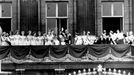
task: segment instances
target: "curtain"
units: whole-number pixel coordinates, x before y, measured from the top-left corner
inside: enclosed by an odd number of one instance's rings
[[[50,46],[50,55],[56,58],[61,58],[65,56],[66,56],[66,55],[68,51],[68,46]]]
[[[98,58],[100,58],[106,56],[109,52],[110,50],[109,45],[93,45],[88,48],[89,54],[90,54]]]
[[[117,57],[121,57],[125,56],[129,51],[130,53],[130,47],[131,49],[130,45],[125,45],[122,44],[118,45],[111,45],[111,49],[112,47],[111,51],[112,55],[116,56]]]
[[[69,54],[74,57],[77,58],[81,58],[87,54],[89,54],[95,57],[99,58],[104,57],[109,54],[111,54],[115,56],[116,57],[120,57],[118,58],[126,56],[131,50],[131,54],[134,55],[134,46],[119,44],[121,45],[107,45],[101,44],[103,45],[86,45],[88,46],[82,45],[72,45],[66,46],[68,45],[62,46],[35,46],[1,46],[0,49],[0,59],[2,59],[6,58],[10,53],[12,57],[19,60],[23,59],[29,54],[36,58],[42,58],[51,56],[55,58],[62,58],[66,56],[68,54]]]
[[[11,51],[11,56],[14,58],[19,60],[23,59],[29,54],[30,48],[29,46],[13,46],[12,48],[11,46],[10,53]]]
[[[43,58],[48,56],[49,54],[49,46],[32,46],[31,49],[31,55],[35,57],[36,58]]]
[[[3,59],[7,57],[10,51],[10,46],[2,46],[4,47],[0,46],[0,59]]]
[[[86,55],[88,47],[88,46],[81,45],[79,46],[69,46],[69,54],[73,56],[73,57],[80,58]]]

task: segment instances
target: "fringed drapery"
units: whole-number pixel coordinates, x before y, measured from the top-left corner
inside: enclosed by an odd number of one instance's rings
[[[68,54],[71,57],[79,59],[77,58],[81,58],[86,57],[90,58],[89,55],[97,58],[102,58],[110,55],[111,56],[118,57],[116,58],[121,58],[125,56],[130,53],[131,55],[129,56],[133,56],[134,54],[134,47],[130,45],[124,45],[120,44],[122,45],[85,45],[87,46],[83,45],[68,45],[60,46],[62,45],[54,46],[6,46],[0,47],[0,59],[3,59],[7,57],[7,56],[11,56],[16,59],[19,60],[25,59],[28,55],[38,59],[47,57],[51,57],[59,59],[66,58],[68,58]]]

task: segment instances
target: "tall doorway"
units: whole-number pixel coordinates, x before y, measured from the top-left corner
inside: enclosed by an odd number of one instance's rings
[[[123,29],[123,18],[122,17],[118,17],[114,18],[116,17],[112,17],[104,18],[103,16],[103,30],[106,30],[107,34],[108,34],[111,29],[114,33],[115,32],[118,30],[122,31]]]
[[[64,31],[65,30],[67,29],[68,23],[68,2],[67,2],[61,1],[63,2],[47,2],[46,7],[46,12],[47,10],[46,15],[46,29],[47,31],[52,30],[53,30],[55,34],[59,34],[59,33],[63,27]]]
[[[11,18],[0,18],[0,26],[2,27],[3,31],[4,32],[5,32],[9,33],[11,30]]]
[[[111,29],[114,33],[115,32],[118,30],[123,31],[124,30],[123,26],[124,24],[124,20],[123,22],[124,18],[124,2],[103,2],[102,5],[102,11],[101,9],[102,13],[102,29],[107,31],[107,35]]]
[[[67,19],[57,19],[57,26],[59,33],[63,27],[64,31],[67,29]]]
[[[47,27],[48,31],[51,30],[53,30],[55,34],[59,34],[59,33],[62,29],[63,27],[64,31],[68,28],[67,27],[68,23],[67,25],[67,19],[66,18],[64,19],[60,18],[56,19],[52,19],[50,18],[48,19],[47,20]]]

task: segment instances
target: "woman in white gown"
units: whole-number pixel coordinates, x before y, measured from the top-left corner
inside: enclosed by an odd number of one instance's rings
[[[53,45],[60,45],[60,43],[56,36],[54,36],[53,41]]]
[[[75,45],[82,45],[83,41],[81,36],[76,35],[75,40]]]
[[[27,45],[27,40],[25,34],[25,32],[23,31],[21,31],[21,37],[20,35],[19,45]]]
[[[19,45],[20,35],[18,30],[14,36],[14,45]]]
[[[11,46],[10,40],[8,34],[9,33],[3,32],[1,38],[2,41],[5,41],[10,43]]]
[[[116,35],[118,34],[114,33],[113,34],[113,30],[112,32],[111,30],[109,34],[112,41],[111,45],[112,44],[116,44],[114,45],[118,44],[116,42],[117,36]]]
[[[14,37],[12,32],[10,32],[9,38],[11,45],[14,45]]]
[[[83,31],[83,35],[80,37],[82,37],[83,45],[88,45],[89,41],[85,31]]]
[[[133,44],[134,40],[134,36],[132,31],[130,31],[129,34],[126,39],[128,43],[129,44]]]
[[[9,43],[6,41],[2,40],[2,29],[0,25],[0,46],[9,46]]]
[[[36,33],[34,33],[32,38],[31,41],[31,45],[37,45],[37,38]]]
[[[46,37],[47,42],[46,40],[45,45],[53,45],[53,43],[52,43],[54,35],[50,32],[52,31],[49,31]]]
[[[2,35],[1,39],[4,41],[8,40],[7,39],[6,36],[6,32],[3,32]]]
[[[38,33],[38,38],[37,36],[38,40],[37,45],[43,45],[43,43],[44,37],[42,36],[40,30]]]
[[[28,31],[27,40],[27,45],[31,45],[33,43],[31,42],[33,37],[32,35],[32,31]]]

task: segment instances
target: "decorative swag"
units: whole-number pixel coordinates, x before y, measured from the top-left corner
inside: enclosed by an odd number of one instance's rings
[[[31,55],[36,58],[43,58],[51,56],[55,58],[61,58],[67,55],[68,54],[69,54],[74,57],[77,58],[81,58],[87,55],[88,54],[89,54],[95,57],[99,58],[104,57],[109,54],[111,54],[116,57],[119,57],[120,58],[124,56],[131,51],[131,54],[134,55],[134,47],[129,45],[86,45],[88,46],[80,45],[70,45],[64,46],[58,45],[60,46],[6,46],[0,47],[0,59],[3,59],[9,56],[10,55],[14,58],[19,60],[24,59],[27,55]]]

